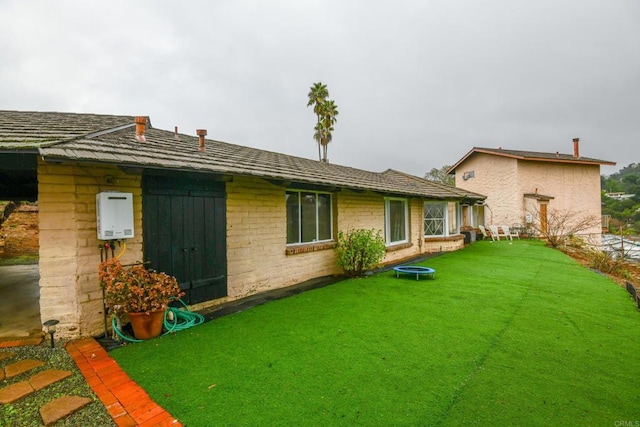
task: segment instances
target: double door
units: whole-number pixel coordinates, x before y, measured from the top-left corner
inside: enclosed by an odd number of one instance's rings
[[[143,222],[144,256],[150,268],[175,276],[185,294],[183,300],[188,304],[193,304],[227,296],[226,255],[225,187],[223,182],[217,182],[206,176],[171,175],[173,176],[143,176]]]

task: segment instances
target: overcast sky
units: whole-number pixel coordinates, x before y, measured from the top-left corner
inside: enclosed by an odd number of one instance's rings
[[[209,138],[317,160],[317,146],[313,139],[314,113],[306,104],[310,85],[321,80],[340,110],[328,156],[330,162],[375,171],[391,168],[421,176],[432,168],[455,163],[474,146],[573,153],[573,137],[580,137],[580,155],[618,162],[616,166],[601,169],[606,175],[640,159],[640,0],[448,0],[428,1],[336,0],[246,1],[216,0],[58,1],[0,0],[0,109],[104,113],[120,115],[149,115],[154,127],[195,135],[195,129],[207,129]]]

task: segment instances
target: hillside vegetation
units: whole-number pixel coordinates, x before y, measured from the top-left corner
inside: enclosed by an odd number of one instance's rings
[[[610,230],[617,233],[623,227],[628,230],[629,234],[637,235],[640,228],[640,164],[636,163],[632,163],[619,171],[609,176],[601,176],[602,200],[602,215],[611,215]],[[633,197],[624,199],[617,199],[609,197],[605,194],[616,193],[633,194]]]

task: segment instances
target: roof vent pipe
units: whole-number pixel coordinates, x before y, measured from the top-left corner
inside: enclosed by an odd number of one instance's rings
[[[579,158],[580,157],[579,152],[579,138],[573,138],[574,152],[574,156],[575,158]]]
[[[204,152],[205,150],[205,137],[207,134],[207,130],[203,129],[197,129],[196,132],[199,138],[199,151]]]
[[[135,131],[136,139],[139,141],[144,142],[145,140],[145,135],[147,119],[145,116],[136,116],[135,119],[135,125],[136,129]]]
[[[176,139],[180,138],[178,136],[178,126],[175,126],[174,129],[174,138]]]

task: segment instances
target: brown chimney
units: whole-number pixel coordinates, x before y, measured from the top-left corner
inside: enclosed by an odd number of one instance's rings
[[[135,117],[136,133],[136,139],[138,139],[138,141],[145,141],[145,135],[147,119],[145,116],[137,116]]]
[[[579,138],[573,138],[574,152],[574,156],[575,158],[579,158],[580,157],[579,152]]]
[[[196,132],[199,138],[199,151],[204,152],[205,150],[205,137],[207,134],[207,130],[203,129],[197,129]]]

